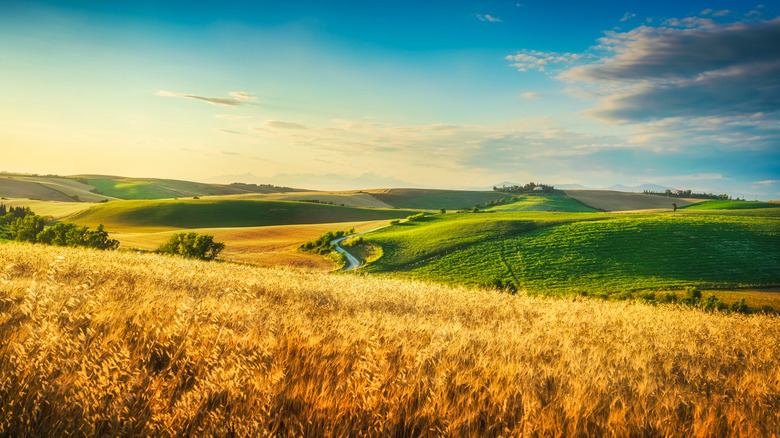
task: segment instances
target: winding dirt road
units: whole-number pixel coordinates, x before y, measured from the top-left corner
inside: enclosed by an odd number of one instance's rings
[[[361,266],[361,262],[355,257],[342,248],[339,244],[341,242],[348,238],[368,233],[384,228],[391,226],[389,225],[385,225],[380,227],[375,228],[336,239],[330,242],[334,245],[334,249],[338,252],[343,253],[346,257],[348,261],[348,265],[342,269],[345,271],[352,270],[356,269]]]

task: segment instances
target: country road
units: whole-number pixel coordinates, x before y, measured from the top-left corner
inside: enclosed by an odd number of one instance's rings
[[[386,225],[379,227],[368,230],[333,240],[330,243],[335,245],[334,248],[337,252],[343,253],[346,257],[348,261],[348,265],[342,269],[345,271],[357,269],[361,264],[359,260],[340,246],[339,247],[339,243],[344,240],[358,235],[364,234],[378,230],[389,226],[391,225]]]

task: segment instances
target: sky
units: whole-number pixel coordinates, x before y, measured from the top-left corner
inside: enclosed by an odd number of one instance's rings
[[[765,200],[780,199],[780,1],[575,1],[549,0],[430,2],[384,1],[342,2],[300,1],[30,1],[0,0],[0,171],[47,174],[104,174],[217,182],[267,183],[328,190],[385,187],[480,188],[504,182],[584,185],[588,187],[651,184]]]

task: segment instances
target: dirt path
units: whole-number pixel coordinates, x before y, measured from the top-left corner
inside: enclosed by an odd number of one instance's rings
[[[372,232],[384,228],[391,226],[389,225],[386,225],[379,227],[353,234],[331,241],[331,244],[333,244],[336,251],[344,254],[348,261],[348,265],[342,269],[345,271],[354,270],[361,266],[361,262],[355,257],[342,248],[339,244],[341,242],[348,238],[367,233]]]

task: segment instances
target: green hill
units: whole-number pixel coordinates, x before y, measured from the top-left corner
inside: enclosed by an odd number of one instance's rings
[[[477,204],[483,205],[487,202],[511,197],[511,195],[490,191],[466,191],[423,189],[381,189],[366,191],[381,201],[398,208],[417,209],[438,210],[442,208],[449,210],[455,210],[472,207]]]
[[[431,216],[425,220],[391,227],[364,236],[364,240],[382,247],[383,257],[363,268],[370,272],[394,272],[398,275],[454,284],[478,285],[500,280],[534,292],[565,293],[616,293],[635,290],[694,287],[714,288],[780,284],[780,219],[779,210],[746,210],[726,215],[715,212],[620,214],[532,213],[454,214]]]
[[[160,199],[217,195],[231,195],[253,193],[268,193],[297,191],[295,189],[265,185],[241,184],[221,185],[179,180],[148,178],[132,178],[96,175],[80,175],[77,179],[96,188],[102,194],[123,199]]]
[[[120,201],[97,205],[87,210],[68,217],[63,220],[93,227],[102,222],[109,230],[116,231],[137,228],[181,228],[238,227],[303,224],[361,221],[401,218],[418,212],[413,210],[379,209],[370,209],[296,202],[224,199],[207,199],[199,200],[188,199],[184,200],[142,200]]]
[[[505,204],[493,206],[487,209],[487,211],[505,212],[520,211],[544,211],[567,212],[596,212],[597,210],[584,205],[577,201],[566,196],[553,196],[518,196],[516,201]]]
[[[715,200],[711,200],[689,205],[681,208],[688,210],[714,210],[718,209],[723,210],[747,209],[770,208],[780,208],[780,204],[756,201],[737,201]]]

